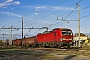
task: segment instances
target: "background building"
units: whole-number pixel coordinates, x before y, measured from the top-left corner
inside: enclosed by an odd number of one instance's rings
[[[83,46],[88,44],[88,35],[86,35],[82,33],[80,33],[80,45]],[[73,40],[74,40],[74,45],[77,46],[78,44],[79,38],[78,37],[78,33],[75,33]]]

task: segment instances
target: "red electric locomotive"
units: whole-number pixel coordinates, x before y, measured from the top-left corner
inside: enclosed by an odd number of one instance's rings
[[[73,34],[71,29],[65,28],[56,28],[51,31],[43,32],[45,33],[40,33],[36,35],[37,39],[37,45],[42,47],[42,46],[46,47],[44,46],[55,47],[70,47],[73,43]]]

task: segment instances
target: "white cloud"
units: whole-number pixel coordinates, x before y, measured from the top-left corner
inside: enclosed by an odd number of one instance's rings
[[[3,7],[5,7],[9,5],[19,5],[21,3],[18,1],[8,0],[4,1],[6,2],[0,3],[0,8]]]
[[[1,11],[3,12],[0,12],[1,14],[10,15],[8,16],[13,16],[21,18],[23,16],[20,15],[8,12]]]
[[[13,4],[18,5],[21,3],[18,1],[17,2],[13,2]]]
[[[45,9],[47,7],[43,6],[38,6],[34,9],[36,9],[36,11],[40,11],[41,9]]]
[[[39,15],[39,13],[34,13],[34,15]]]
[[[7,3],[12,2],[13,2],[13,0],[8,0],[5,2],[9,2]]]
[[[23,8],[34,9],[36,10],[34,11],[40,11],[42,9],[46,9],[46,6],[22,6]]]

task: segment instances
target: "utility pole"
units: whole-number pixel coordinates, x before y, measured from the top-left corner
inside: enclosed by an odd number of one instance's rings
[[[22,18],[22,48],[24,43],[23,34],[23,16]]]
[[[9,35],[10,34],[6,34],[2,33],[4,34],[0,34],[2,37],[3,46],[5,46],[5,35]]]
[[[5,46],[4,35],[5,34],[2,34],[3,38],[3,46]]]
[[[12,25],[10,28],[10,38],[9,45],[12,45]]]
[[[80,6],[77,2],[78,10],[78,34],[79,46],[80,48]]]
[[[69,24],[69,21],[78,21],[78,47],[80,47],[80,6],[77,2],[76,4],[78,7],[78,20],[66,20],[62,18],[61,20],[63,21],[67,21]],[[57,16],[57,20],[60,20],[58,18]]]

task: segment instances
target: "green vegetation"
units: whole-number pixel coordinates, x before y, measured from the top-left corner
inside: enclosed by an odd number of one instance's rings
[[[90,36],[88,39],[89,43],[90,41]]]

